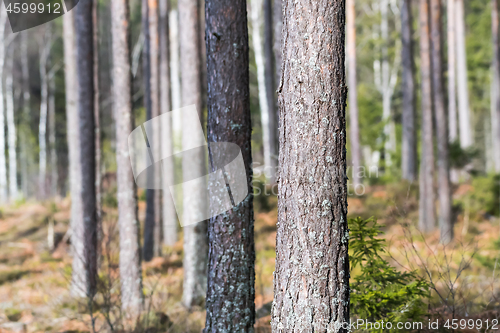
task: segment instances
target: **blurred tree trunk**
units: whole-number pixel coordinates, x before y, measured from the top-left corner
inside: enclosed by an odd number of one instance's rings
[[[79,281],[83,284],[75,284],[85,291],[85,296],[90,299],[95,295],[97,278],[97,231],[96,208],[95,173],[95,133],[94,110],[94,89],[93,42],[92,1],[82,1],[75,8],[75,21],[78,91],[78,119],[80,138],[81,189],[80,194],[82,202],[83,224],[77,227],[73,236],[82,240],[78,243],[83,245],[82,252],[77,252],[73,260],[73,281]]]
[[[83,250],[83,240],[81,236],[80,230],[83,223],[83,203],[80,194],[82,186],[81,184],[80,145],[80,140],[78,110],[78,92],[77,69],[75,25],[74,10],[63,16],[64,32],[64,52],[65,74],[66,107],[67,129],[67,135],[69,159],[69,178],[71,202],[71,222],[70,222],[72,253],[74,260],[73,264],[80,275],[73,275],[73,287],[72,292],[76,295],[80,295],[84,294],[81,277],[85,274],[82,264],[81,254]]]
[[[20,38],[20,52],[22,76],[22,84],[23,104],[21,120],[23,128],[20,128],[20,132],[21,157],[20,155],[22,189],[24,197],[26,198],[30,197],[30,191],[29,187],[30,181],[30,169],[33,165],[33,161],[29,142],[27,139],[27,135],[30,130],[29,126],[30,122],[31,101],[29,69],[28,48],[28,31],[22,31]]]
[[[50,197],[56,197],[58,192],[57,191],[58,176],[57,163],[56,140],[56,116],[55,95],[56,91],[55,78],[55,72],[54,67],[49,73],[48,82],[49,80],[48,89],[48,139],[49,143],[50,177]]]
[[[6,156],[5,143],[5,124],[3,87],[3,81],[4,80],[0,79],[0,149],[0,203],[5,203],[8,198],[7,164]],[[0,78],[2,78],[4,69],[5,61],[6,41],[4,37],[6,23],[7,19],[7,15],[6,11],[1,10],[0,15]]]
[[[457,59],[457,82],[459,121],[459,129],[460,143],[462,148],[470,147],[473,143],[472,128],[468,91],[468,74],[466,54],[465,33],[464,0],[456,0],[455,5],[456,46]]]
[[[347,31],[347,37],[348,73],[349,101],[350,138],[352,166],[352,181],[355,190],[362,182],[360,175],[361,159],[361,153],[359,129],[359,116],[357,98],[357,66],[356,43],[355,0],[347,0],[346,4],[347,18],[347,23],[346,27]]]
[[[252,174],[251,135],[252,131],[250,109],[249,76],[249,54],[246,0],[234,0],[230,2],[219,0],[206,0],[206,36],[208,87],[208,116],[207,127],[209,143],[220,142],[231,142],[237,144],[240,148],[245,167],[249,194],[245,199],[230,210],[210,219],[208,232],[209,240],[208,287],[206,305],[207,311],[205,332],[254,332],[255,312],[255,267],[253,199],[251,186]],[[216,162],[226,155],[210,150],[210,160]],[[212,209],[218,204],[218,193],[212,192],[210,202]]]
[[[403,132],[402,143],[402,178],[412,182],[417,179],[417,140],[416,136],[415,97],[414,61],[413,48],[413,29],[412,6],[412,0],[403,0],[401,9],[402,43],[402,64],[403,68],[402,79],[403,104],[402,121]]]
[[[170,50],[169,43],[169,1],[160,0],[159,5],[159,16],[160,28],[159,32],[160,46],[160,99],[161,115],[173,110],[171,108],[170,75],[169,54]],[[177,218],[172,196],[167,185],[174,183],[174,166],[172,158],[163,159],[162,166],[163,194],[163,205],[162,209],[163,227],[163,243],[168,246],[173,246],[177,240]],[[166,121],[161,124],[166,126],[161,128],[161,148],[164,156],[173,156],[173,138],[171,118],[166,116]]]
[[[275,67],[275,61],[273,49],[274,45],[273,32],[274,28],[273,23],[273,6],[271,0],[264,0],[264,38],[265,72],[266,99],[268,104],[269,120],[270,151],[271,155],[270,176],[270,181],[272,184],[276,183],[277,170],[278,166],[278,124],[276,92]]]
[[[129,0],[113,0],[111,4],[112,23],[113,75],[113,94],[114,108],[116,115],[116,143],[117,175],[118,220],[120,235],[120,263],[121,298],[122,310],[131,318],[135,320],[143,308],[142,279],[138,212],[136,187],[131,167],[128,150],[128,137],[134,128],[134,118],[132,106],[132,86],[130,48],[129,7]]]
[[[268,98],[266,86],[265,56],[263,46],[261,31],[263,20],[263,0],[252,0],[251,5],[252,33],[252,39],[254,48],[254,52],[257,72],[259,103],[261,120],[263,146],[264,164],[265,168],[274,171],[273,164],[273,156],[276,153],[271,150],[273,149],[271,127],[271,111],[269,108]],[[274,172],[270,173],[266,173],[266,177],[272,182],[274,181]]]
[[[98,229],[98,235],[99,245],[102,238],[102,191],[101,184],[102,180],[101,167],[102,154],[101,147],[101,124],[100,120],[101,116],[100,105],[100,100],[99,67],[99,21],[98,12],[99,0],[93,0],[92,20],[93,22],[93,56],[94,66],[93,71],[94,93],[94,110],[95,132],[95,158],[96,170],[95,179],[96,201],[96,214]]]
[[[493,99],[492,118],[493,140],[495,171],[500,174],[500,90],[500,41],[499,36],[500,32],[499,15],[499,5],[498,0],[491,0],[492,8],[492,27],[493,47],[494,51],[493,58],[493,76],[494,74],[493,84],[495,88],[491,97]]]
[[[170,60],[171,89],[172,105],[172,109],[175,110],[179,109],[181,106],[181,94],[180,73],[179,50],[179,30],[178,11],[174,9],[170,12],[169,16],[170,20],[169,28],[169,32]]]
[[[14,69],[14,54],[13,49],[11,49],[8,61],[8,66],[7,75],[5,80],[6,86],[6,100],[7,122],[8,134],[7,136],[8,140],[9,162],[9,198],[12,203],[18,198],[17,169],[17,164],[16,141],[17,136],[14,115],[15,111],[14,100],[13,73]]]
[[[41,86],[40,111],[38,141],[39,139],[39,176],[38,180],[39,192],[39,198],[43,200],[47,194],[47,140],[46,136],[47,130],[48,102],[48,96],[49,82],[47,66],[48,66],[52,41],[52,23],[45,24],[45,33],[39,44],[39,52],[40,56],[39,67]]]
[[[273,13],[274,35],[274,45],[273,45],[275,60],[275,69],[276,73],[275,82],[277,86],[280,84],[281,78],[282,56],[282,39],[283,19],[283,15],[282,0],[274,0],[273,7]],[[277,112],[277,120],[279,124],[279,109]]]
[[[151,68],[151,45],[149,19],[149,0],[142,0],[142,28],[144,36],[144,44],[142,56],[144,88],[144,94],[143,98],[146,111],[146,120],[150,120],[152,117],[152,105]],[[151,189],[146,189],[146,213],[144,229],[144,234],[143,253],[144,261],[148,262],[154,257],[155,247],[154,243],[155,237],[155,190]],[[150,177],[149,172],[147,177]]]
[[[179,0],[178,4],[180,35],[179,34],[180,50],[181,86],[181,98],[183,107],[195,104],[199,119],[192,119],[184,114],[182,120],[182,147],[195,147],[205,144],[205,138],[192,134],[197,133],[195,129],[199,126],[199,122],[203,123],[201,82],[201,61],[199,16],[200,8],[199,0]],[[184,226],[184,257],[183,261],[184,273],[183,296],[182,302],[188,308],[201,304],[205,296],[206,284],[207,240],[207,222],[203,221],[196,224]],[[205,211],[205,201],[202,195],[203,191],[196,184],[184,182],[183,187],[183,221],[200,221],[199,214]],[[182,162],[183,178],[191,180],[205,174],[205,157],[201,149],[197,159],[198,163],[193,163],[188,158],[183,158]]]
[[[160,52],[158,0],[148,0],[148,13],[150,44],[150,64],[151,68],[150,77],[151,81],[150,85],[151,89],[151,118],[157,118],[160,114]],[[153,254],[155,258],[161,256],[161,246],[162,242],[161,235],[161,191],[157,189],[154,192],[154,239]],[[153,142],[150,143],[152,152],[155,156],[159,156],[161,149],[160,128],[157,126],[160,122],[153,122]],[[155,167],[154,172],[155,182],[161,180],[161,168]]]
[[[447,112],[445,98],[445,91],[443,74],[442,27],[442,9],[441,0],[431,0],[431,42],[432,62],[433,100],[434,104],[436,127],[437,149],[438,188],[440,239],[442,243],[449,243],[453,238],[453,225],[451,207],[451,195],[449,165],[448,131]]]
[[[419,0],[420,31],[421,83],[422,131],[421,159],[420,164],[420,176],[419,180],[420,186],[419,217],[419,227],[422,232],[431,232],[435,227],[435,210],[434,203],[435,199],[433,178],[434,176],[434,171],[433,112],[433,94],[431,59],[430,21],[429,0]]]
[[[448,75],[448,108],[449,134],[450,142],[453,142],[457,140],[458,133],[457,122],[457,117],[456,75],[456,43],[455,45],[456,37],[456,29],[455,4],[456,0],[447,0],[447,47],[448,45],[447,53]]]
[[[347,208],[345,113],[347,94],[345,71],[345,0],[320,0],[316,2],[287,0],[285,6],[284,33],[287,37],[283,45],[283,80],[278,91],[280,106],[280,185],[278,201],[278,222],[276,254],[276,268],[274,276],[274,299],[271,318],[272,332],[348,332],[349,330],[334,325],[349,323],[349,274]],[[308,62],[309,66],[298,66],[296,61]],[[302,123],[300,132],[294,129]],[[307,32],[308,40],[304,43],[304,36]],[[321,19],[321,25],[313,24]]]

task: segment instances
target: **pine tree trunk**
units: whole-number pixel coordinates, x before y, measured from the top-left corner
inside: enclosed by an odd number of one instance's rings
[[[271,184],[275,184],[276,180],[278,164],[278,121],[277,110],[275,68],[275,60],[273,48],[274,47],[273,32],[274,28],[273,23],[273,8],[271,0],[264,0],[264,44],[265,74],[266,96],[268,106],[269,118],[269,129],[270,143],[271,163],[269,172]]]
[[[151,45],[149,21],[149,7],[148,0],[142,0],[142,26],[144,37],[144,44],[142,57],[144,88],[144,103],[146,111],[146,120],[150,120],[152,117],[152,111],[151,70]],[[154,256],[155,248],[154,242],[155,238],[155,190],[151,189],[146,189],[146,213],[144,229],[143,258],[146,262],[150,261]],[[151,173],[148,173],[148,177],[150,177]]]
[[[277,86],[279,86],[281,79],[282,57],[282,39],[283,19],[283,15],[282,0],[274,0],[273,7],[273,12],[274,34],[274,48],[276,79],[275,81]],[[277,113],[277,120],[279,124],[279,110]]]
[[[417,179],[417,150],[415,106],[415,85],[414,72],[413,43],[413,33],[412,4],[412,0],[404,0],[402,3],[401,13],[402,41],[402,64],[403,68],[402,79],[403,104],[402,121],[403,132],[402,139],[402,178],[412,182]]]
[[[465,34],[464,0],[456,0],[455,5],[456,42],[457,62],[457,90],[458,94],[459,128],[460,143],[462,148],[469,148],[473,143],[472,130],[468,91],[468,75],[466,55]]]
[[[132,107],[132,86],[130,50],[130,33],[128,24],[123,24],[129,22],[129,0],[113,0],[111,4],[112,8],[111,12],[112,16],[113,81],[114,107],[116,114],[116,142],[117,176],[118,218],[120,236],[120,250],[121,302],[124,313],[134,320],[140,313],[143,306],[141,256],[139,240],[139,226],[136,187],[131,167],[128,149],[128,137],[134,127],[134,117]]]
[[[207,126],[209,143],[220,142],[229,142],[237,144],[240,148],[245,167],[249,194],[243,201],[228,211],[210,219],[208,231],[209,239],[208,287],[206,305],[207,311],[205,332],[254,332],[255,312],[254,296],[255,267],[253,200],[251,185],[252,175],[251,134],[252,130],[250,112],[249,73],[249,52],[246,4],[246,0],[234,0],[230,2],[219,0],[206,0],[206,38],[208,85],[208,117]],[[210,160],[217,161],[225,156],[211,149]],[[217,204],[218,193],[211,193],[210,206],[212,210]]]
[[[359,130],[359,116],[357,98],[357,79],[356,38],[356,24],[355,20],[356,16],[355,9],[355,0],[346,0],[347,22],[347,41],[348,67],[349,65],[348,74],[349,100],[349,111],[351,148],[352,170],[352,182],[355,190],[362,181],[360,176],[361,158],[361,152]]]
[[[442,36],[442,11],[441,0],[431,0],[432,52],[432,67],[433,97],[435,113],[437,144],[438,193],[439,203],[439,215],[440,237],[441,242],[448,243],[453,239],[453,225],[451,207],[451,193],[449,167],[448,128],[446,103],[445,102],[445,91],[443,73]]]
[[[433,176],[434,178],[433,125],[433,93],[431,61],[430,21],[429,0],[419,0],[420,4],[420,32],[421,82],[422,98],[421,102],[422,112],[422,137],[420,169],[420,176],[419,227],[422,232],[429,232],[433,230],[435,226],[435,209],[434,204],[435,198]]]
[[[28,31],[22,31],[20,38],[20,53],[22,72],[22,80],[23,102],[21,121],[23,128],[19,128],[22,130],[22,134],[20,135],[21,153],[20,159],[21,163],[21,175],[22,189],[24,197],[28,198],[31,194],[29,190],[30,178],[29,170],[33,163],[30,151],[30,145],[26,137],[30,130],[29,126],[30,122],[31,102],[29,69],[28,50]]]
[[[150,37],[150,58],[151,70],[150,74],[151,98],[151,118],[157,118],[160,114],[160,61],[159,19],[158,4],[158,0],[148,0],[149,33]],[[157,189],[154,192],[154,239],[153,254],[155,258],[161,256],[161,246],[162,242],[161,235],[161,191]],[[161,144],[159,122],[153,122],[153,142],[150,143],[152,152],[155,156],[160,156]],[[155,180],[160,181],[161,177],[161,169],[158,167],[154,169],[154,176]]]
[[[181,106],[181,90],[180,77],[179,44],[179,33],[178,10],[172,10],[169,15],[170,20],[169,21],[170,52],[171,84],[172,105],[172,109],[175,110],[179,109]],[[180,131],[180,126],[174,127],[174,133]]]
[[[494,108],[492,108],[493,114],[492,118],[494,121],[492,125],[494,135],[493,140],[494,153],[495,171],[500,174],[500,90],[500,42],[499,5],[498,0],[491,0],[492,6],[492,31],[494,55],[493,62],[493,66],[494,84],[496,88],[492,96]]]
[[[274,298],[271,325],[274,332],[348,332],[349,314],[349,269],[348,246],[346,163],[346,139],[345,114],[347,93],[345,71],[345,0],[332,1],[322,0],[313,2],[302,0],[286,0],[285,8],[284,34],[286,38],[283,44],[283,81],[278,91],[280,107],[280,175],[278,203],[278,222],[276,256],[276,268],[274,276]]]
[[[171,111],[171,107],[170,76],[169,54],[170,50],[169,43],[169,8],[170,6],[168,1],[160,1],[159,5],[160,33],[160,99],[161,115]],[[174,184],[174,168],[173,159],[169,158],[162,161],[163,197],[162,215],[163,221],[163,243],[168,246],[173,246],[177,241],[177,218],[172,196],[168,188],[168,184]],[[164,127],[161,128],[161,147],[163,156],[173,156],[173,138],[171,118],[167,117],[167,121],[163,123]]]
[[[3,88],[3,80],[0,79],[0,199],[0,203],[5,203],[8,198],[7,164],[6,156],[5,143],[5,120]],[[0,38],[0,78],[2,78],[3,74],[5,61],[6,43],[5,38]],[[0,10],[0,36],[4,36],[5,29],[7,17],[6,11]]]
[[[83,225],[76,229],[73,236],[82,239],[78,242],[83,244],[82,252],[77,252],[73,260],[73,281],[79,275],[84,278],[85,296],[92,299],[96,291],[97,267],[97,231],[96,208],[95,173],[95,133],[94,110],[94,90],[93,42],[92,1],[82,1],[75,9],[76,52],[77,56],[78,102],[77,104],[80,144],[81,186],[80,194],[82,202],[82,215]],[[81,276],[83,267],[85,274]],[[80,260],[83,263],[74,263]]]
[[[14,115],[15,110],[14,107],[14,94],[13,81],[14,59],[14,52],[12,50],[8,61],[8,70],[6,80],[6,103],[8,136],[9,165],[9,198],[11,202],[15,201],[18,197],[17,168],[16,137],[17,139]]]
[[[84,296],[85,292],[84,280],[82,278],[85,273],[82,264],[83,240],[81,237],[81,227],[83,224],[83,203],[80,195],[81,189],[80,140],[78,110],[77,106],[78,102],[78,92],[77,69],[75,26],[75,10],[63,16],[64,34],[65,85],[66,97],[67,137],[68,144],[70,185],[71,207],[71,222],[70,222],[72,253],[74,259],[72,268],[79,273],[73,276],[72,293],[77,296]]]
[[[99,249],[102,238],[102,190],[101,185],[102,181],[101,164],[102,157],[101,144],[100,100],[99,67],[99,21],[98,12],[99,0],[93,0],[93,6],[92,18],[93,24],[93,56],[94,66],[93,71],[94,93],[94,110],[95,132],[95,161],[96,167],[95,180],[96,202],[96,214],[98,229],[98,235]]]
[[[195,105],[199,119],[191,119],[187,114],[183,114],[182,123],[182,147],[188,147],[202,146],[205,142],[205,138],[195,134],[200,121],[203,123],[201,82],[201,65],[199,21],[199,0],[179,0],[178,4],[180,33],[179,37],[180,45],[180,53],[182,106]],[[183,264],[184,268],[183,303],[186,307],[190,307],[201,304],[205,296],[206,284],[207,238],[207,222],[203,221],[196,224],[184,226],[184,255]],[[205,211],[206,203],[202,195],[204,189],[195,184],[184,182],[183,187],[183,221],[200,221],[199,214]],[[197,158],[192,158],[197,162],[193,163],[189,159],[183,158],[182,163],[183,177],[190,180],[206,174],[205,165],[205,157],[201,149]]]

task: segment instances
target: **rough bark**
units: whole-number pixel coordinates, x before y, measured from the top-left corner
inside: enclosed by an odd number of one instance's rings
[[[464,148],[470,147],[473,143],[471,118],[468,91],[468,75],[466,54],[465,35],[464,0],[455,0],[455,19],[456,31],[457,73],[458,110],[459,120],[459,134],[461,147]]]
[[[67,135],[69,158],[69,164],[71,207],[71,219],[70,223],[72,236],[71,241],[73,258],[75,258],[74,265],[83,263],[79,258],[83,247],[82,240],[79,236],[78,232],[83,222],[83,203],[80,195],[81,187],[80,143],[80,136],[78,126],[78,93],[77,70],[76,47],[74,14],[75,10],[63,16],[64,32],[63,36],[64,44],[65,80],[66,102]],[[83,294],[81,283],[83,281],[79,278],[73,281],[73,293],[77,295]],[[83,267],[77,266],[78,274],[83,274]]]
[[[349,314],[349,272],[347,210],[346,143],[346,123],[345,114],[347,93],[345,71],[345,2],[341,0],[300,1],[286,0],[284,9],[283,80],[278,92],[280,105],[280,172],[278,203],[278,223],[276,253],[276,268],[274,276],[274,298],[271,323],[273,332],[348,332]]]
[[[163,114],[172,111],[171,107],[170,76],[169,54],[170,50],[169,43],[169,1],[160,1],[159,5],[160,33],[160,101],[161,113]],[[172,159],[165,159],[163,162],[162,174],[163,186],[163,204],[162,208],[163,230],[163,243],[168,246],[174,245],[178,239],[177,234],[177,218],[172,196],[167,186],[174,183],[174,165]],[[173,138],[171,118],[167,118],[167,121],[163,124],[166,126],[161,128],[161,148],[164,156],[173,156]]]
[[[152,117],[151,72],[151,45],[149,19],[149,0],[142,0],[142,27],[144,38],[144,44],[142,56],[144,91],[144,96],[143,98],[146,111],[146,120],[150,120]],[[154,252],[155,247],[154,243],[155,239],[155,190],[151,189],[146,189],[146,213],[144,229],[143,258],[146,262],[151,260],[154,256]],[[150,177],[151,173],[148,173],[148,177]]]
[[[6,156],[5,143],[5,117],[4,113],[3,92],[3,80],[0,79],[0,148],[0,203],[5,203],[8,198],[7,164]],[[0,36],[3,36],[0,39],[0,78],[2,78],[4,69],[5,59],[5,55],[6,43],[5,38],[3,38],[5,30],[7,15],[6,11],[1,10],[0,13]]]
[[[93,297],[96,290],[97,268],[97,232],[95,186],[95,126],[94,119],[93,46],[92,1],[82,1],[75,9],[75,21],[78,89],[78,128],[80,136],[80,151],[79,162],[81,166],[81,184],[80,195],[82,202],[82,218],[83,224],[77,227],[73,236],[82,239],[78,242],[83,245],[82,252],[77,252],[73,260],[73,281],[83,278],[85,283],[81,285],[87,297]]]
[[[431,0],[432,62],[433,97],[436,126],[437,148],[438,189],[440,238],[441,242],[446,243],[450,242],[453,238],[453,225],[451,207],[451,195],[449,165],[448,131],[447,112],[445,98],[445,90],[443,74],[442,29],[442,11],[441,0]]]
[[[354,188],[361,184],[362,180],[360,176],[361,172],[361,151],[359,129],[359,115],[357,99],[357,69],[356,43],[355,0],[346,0],[347,22],[347,38],[348,74],[349,100],[350,140],[352,167],[352,181]]]
[[[268,106],[269,118],[270,154],[271,152],[270,181],[272,184],[276,183],[277,170],[278,166],[278,124],[276,91],[275,66],[275,60],[273,48],[274,44],[273,7],[271,0],[264,0],[264,47],[265,69],[265,75],[266,97]]]
[[[419,180],[420,186],[419,215],[419,227],[422,232],[428,232],[433,230],[435,226],[435,211],[434,202],[435,198],[433,176],[434,178],[433,125],[433,99],[432,94],[433,90],[432,77],[430,27],[430,19],[429,0],[419,0],[420,45],[421,69],[421,85],[422,97],[421,101],[422,113],[422,129],[421,133],[422,142],[421,149],[420,176]]]
[[[179,38],[180,45],[181,93],[182,106],[195,105],[200,119],[192,119],[184,114],[182,120],[182,147],[194,147],[203,145],[205,138],[194,134],[199,121],[203,123],[201,81],[201,65],[199,21],[199,0],[179,0],[178,4],[180,33]],[[184,257],[183,261],[184,273],[183,296],[182,302],[187,308],[202,303],[205,295],[206,282],[207,242],[207,222],[203,221],[193,225],[184,226]],[[195,184],[183,183],[183,219],[188,221],[200,221],[199,214],[205,211],[206,202],[202,195],[203,191]],[[186,158],[182,160],[183,177],[190,180],[205,174],[205,157],[201,149],[195,163]]]
[[[134,119],[132,107],[132,86],[130,49],[129,5],[128,0],[114,0],[111,4],[112,23],[113,77],[114,111],[116,115],[116,143],[117,177],[118,218],[120,237],[120,262],[121,300],[123,312],[134,318],[139,314],[143,305],[141,261],[138,212],[136,187],[131,167],[128,146],[128,136],[134,128]]]
[[[6,114],[8,133],[7,138],[8,138],[9,164],[9,200],[12,202],[18,199],[17,167],[16,138],[17,138],[14,114],[15,110],[14,101],[13,72],[14,68],[14,52],[11,50],[8,62],[8,69],[5,82],[6,84]]]
[[[240,147],[245,167],[249,194],[243,201],[227,212],[210,219],[208,231],[209,241],[208,286],[206,304],[207,311],[205,332],[254,332],[255,312],[255,267],[253,200],[251,185],[252,176],[251,131],[249,84],[249,51],[246,6],[246,0],[235,0],[230,2],[219,0],[206,0],[206,38],[208,85],[208,142],[232,142]],[[223,153],[210,151],[210,161],[216,161],[224,157]],[[217,193],[212,193],[210,207],[217,206]]]
[[[494,136],[493,140],[495,171],[500,174],[500,94],[499,90],[500,84],[500,41],[499,37],[500,33],[499,14],[499,5],[498,0],[491,0],[492,8],[492,27],[493,47],[494,51],[493,58],[493,70],[495,90],[491,97],[493,101],[492,105],[495,105],[492,109],[493,114],[492,119],[493,120],[492,127]]]
[[[413,37],[412,0],[403,0],[401,10],[401,24],[402,30],[401,34],[402,42],[402,83],[403,101],[402,124],[403,129],[402,142],[402,178],[412,182],[417,179],[417,147],[416,128],[415,105],[415,85],[414,72],[413,43]]]

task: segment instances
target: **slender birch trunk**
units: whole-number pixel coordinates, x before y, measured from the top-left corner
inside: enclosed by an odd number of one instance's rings
[[[169,15],[169,32],[170,42],[170,61],[171,75],[170,79],[171,85],[172,109],[177,111],[181,106],[181,94],[180,71],[180,62],[179,58],[180,54],[179,37],[179,28],[178,11],[174,8]],[[182,121],[181,117],[174,117],[172,120],[172,126],[174,141],[177,145],[178,138],[180,138],[182,129]]]
[[[13,74],[14,66],[14,52],[10,52],[10,56],[8,62],[8,68],[6,80],[6,103],[8,136],[9,165],[9,197],[10,201],[15,201],[18,197],[17,163],[16,142],[17,137],[14,116],[15,109],[14,102]]]
[[[431,0],[431,18],[432,68],[433,94],[434,109],[435,113],[437,145],[437,157],[439,212],[440,241],[445,244],[449,243],[453,238],[453,226],[451,206],[451,192],[449,168],[449,152],[448,143],[449,139],[448,132],[447,112],[445,98],[445,90],[443,72],[444,68],[443,64],[442,37],[442,9],[441,0]]]
[[[359,127],[359,115],[357,99],[357,66],[356,43],[355,0],[346,0],[347,22],[347,49],[348,65],[349,111],[351,148],[352,170],[352,182],[355,190],[362,182],[361,175],[361,153]]]
[[[432,73],[431,56],[430,21],[429,0],[419,0],[420,41],[421,73],[421,85],[422,97],[421,101],[422,113],[422,135],[420,170],[420,176],[419,180],[420,186],[419,215],[419,227],[422,232],[431,232],[435,227],[435,204],[434,183],[433,179],[434,175],[433,126],[433,96]]]
[[[473,143],[472,128],[468,90],[468,73],[466,56],[465,31],[464,0],[456,0],[455,5],[455,24],[456,28],[457,76],[458,107],[459,125],[459,133],[461,148],[469,148]]]
[[[171,111],[171,81],[169,59],[170,59],[169,52],[171,51],[169,45],[169,18],[170,6],[168,1],[159,1],[160,43],[160,113],[164,114]],[[174,168],[173,159],[169,158],[162,161],[163,199],[162,213],[163,225],[163,244],[169,246],[174,245],[177,241],[177,218],[172,195],[168,188],[168,184],[174,184]],[[167,121],[163,123],[164,127],[161,128],[161,147],[163,156],[173,156],[173,138],[171,118],[167,117]]]
[[[193,126],[200,126],[196,122],[203,122],[201,82],[201,59],[199,23],[199,0],[179,0],[178,4],[180,33],[179,38],[180,44],[181,90],[183,106],[195,105],[200,119],[192,119],[184,114],[182,120],[182,147],[196,147],[204,144],[205,138],[197,136]],[[206,274],[207,252],[207,222],[203,221],[193,225],[184,226],[184,257],[183,264],[184,268],[183,303],[187,308],[201,303],[205,295],[207,278]],[[183,183],[183,220],[192,221],[200,221],[199,214],[205,211],[205,199],[200,195],[203,191],[198,184]],[[198,163],[193,163],[189,159],[183,158],[182,165],[183,177],[190,180],[205,174],[205,156],[201,150],[197,159]]]
[[[447,50],[448,80],[448,109],[449,131],[449,137],[451,142],[456,141],[458,136],[457,119],[457,111],[456,80],[456,53],[457,51],[455,42],[456,40],[456,29],[455,4],[456,0],[447,0],[447,34],[448,46]]]
[[[119,265],[120,269],[121,295],[122,310],[130,319],[137,319],[143,308],[143,302],[141,260],[137,198],[136,185],[133,176],[128,149],[128,137],[134,127],[134,119],[132,105],[132,85],[130,47],[129,0],[113,0],[111,4],[112,25],[113,73],[113,91],[114,111],[116,115],[116,142],[117,176],[118,218],[120,236],[120,258]]]
[[[345,71],[345,0],[298,1],[285,0],[285,12],[283,54],[283,81],[278,91],[280,106],[280,177],[278,203],[278,222],[276,254],[276,268],[274,276],[274,297],[271,319],[272,332],[349,332],[349,272],[347,208],[345,112],[347,95]],[[303,40],[307,32],[308,40]]]

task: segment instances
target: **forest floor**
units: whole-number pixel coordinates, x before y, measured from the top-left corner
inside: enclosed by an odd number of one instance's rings
[[[364,196],[349,198],[349,217],[376,217],[383,228],[388,247],[386,259],[400,270],[416,269],[422,276],[432,277],[436,290],[454,295],[454,302],[442,305],[457,307],[457,311],[483,312],[498,303],[500,284],[497,280],[497,263],[500,250],[500,221],[479,210],[457,208],[456,239],[447,246],[439,245],[439,231],[423,236],[414,228],[418,222],[417,185],[395,184],[368,187]],[[84,302],[76,302],[69,292],[71,261],[68,243],[63,240],[69,225],[70,201],[66,199],[41,203],[29,202],[0,208],[0,332],[90,332],[92,319]],[[180,303],[182,292],[182,244],[180,240],[173,248],[163,248],[163,256],[143,265],[145,295],[149,322],[142,325],[161,327],[147,332],[200,332],[204,326],[205,313],[202,308],[188,312]],[[255,198],[256,284],[257,332],[270,332],[270,307],[273,296],[272,276],[274,272],[276,224],[277,219],[276,198],[259,196]],[[117,248],[116,208],[106,206],[104,210],[103,229],[103,252],[110,254],[102,260],[100,292],[104,296],[96,298],[95,321],[96,331],[106,331],[105,314],[113,318],[119,318],[117,266],[118,255]],[[454,188],[454,199],[458,207],[477,190],[470,183]],[[48,245],[48,232],[53,226],[56,248],[50,252]],[[144,202],[140,202],[140,219],[144,217]],[[435,292],[434,297],[436,304],[443,302]]]

